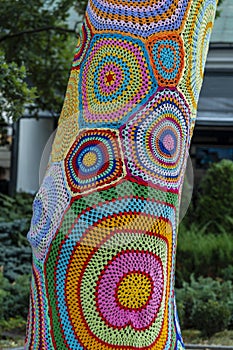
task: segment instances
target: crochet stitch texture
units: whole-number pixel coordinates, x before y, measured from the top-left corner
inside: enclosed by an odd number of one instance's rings
[[[204,67],[216,8],[216,0],[89,0],[78,44],[76,48],[71,73],[47,172],[34,201],[31,227],[28,235],[33,251],[33,272],[25,349],[88,350],[132,349],[175,350],[184,349],[176,308],[174,290],[175,260],[180,196],[190,141],[195,120],[198,99],[203,78]]]

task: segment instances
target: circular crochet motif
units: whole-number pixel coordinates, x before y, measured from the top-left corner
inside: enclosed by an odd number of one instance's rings
[[[72,70],[70,76],[67,87],[66,94],[61,114],[59,120],[59,124],[64,121],[66,122],[68,118],[75,116],[76,116],[76,124],[78,119],[79,103],[78,89],[79,73],[78,71]]]
[[[81,347],[85,349],[126,349],[130,347],[146,347],[153,350],[171,347],[175,338],[172,332],[170,320],[173,314],[171,298],[173,292],[170,288],[172,281],[170,277],[174,268],[172,252],[174,241],[172,229],[175,218],[175,213],[173,208],[165,203],[153,203],[152,199],[134,198],[125,197],[101,203],[96,203],[95,207],[88,207],[83,210],[79,200],[74,202],[64,216],[64,220],[55,237],[45,264],[46,279],[51,318],[51,329],[56,348],[63,349],[77,349]],[[53,322],[60,326],[60,331],[53,332]],[[106,190],[106,198],[112,197],[113,192]],[[132,210],[139,207],[140,211]],[[137,297],[132,301],[131,296]]]
[[[184,56],[183,43],[181,37],[175,33],[163,33],[161,34],[155,35],[150,38],[147,45],[149,50],[153,69],[156,78],[158,82],[159,86],[166,87],[175,87],[180,79],[184,65]]]
[[[97,35],[92,39],[87,56],[82,65],[80,76],[82,77],[79,87],[82,105],[81,106],[80,125],[89,127],[98,126],[104,126],[117,127],[129,118],[127,117],[150,97],[152,93],[156,91],[157,85],[149,63],[149,57],[143,43],[138,40],[118,35],[106,35]]]
[[[188,0],[164,0],[152,2],[148,0],[145,1],[139,0],[134,1],[114,0],[107,1],[103,0],[91,0],[88,2],[87,13],[94,32],[103,31],[117,31],[123,33],[134,35],[138,37],[146,38],[156,32],[171,30],[177,30],[182,28],[185,20],[190,1]]]
[[[91,130],[82,130],[78,135],[75,141],[68,152],[64,161],[67,180],[68,185],[72,195],[84,194],[93,190],[111,185],[120,180],[124,176],[123,165],[118,134],[116,130],[93,129]]]
[[[161,304],[163,293],[163,266],[160,258],[147,252],[137,252],[133,250],[131,251],[123,251],[108,262],[97,283],[97,288],[96,297],[97,307],[105,323],[111,326],[120,328],[129,325],[136,330],[143,329],[149,326],[156,317]]]
[[[80,32],[79,39],[77,45],[75,49],[75,53],[72,67],[75,69],[79,68],[86,54],[92,35],[91,31],[90,26],[87,19],[85,17],[84,20],[81,31]]]
[[[189,110],[184,100],[178,92],[166,89],[157,93],[151,101],[123,127],[121,131],[124,148],[125,159],[129,176],[133,176],[140,182],[147,183],[152,186],[160,186],[166,188],[171,188],[178,189],[180,185],[182,177],[182,173],[186,159],[186,151],[189,141],[189,129],[190,115]]]
[[[64,185],[64,179],[62,170],[60,164],[52,164],[48,170],[39,191],[36,196],[33,203],[33,213],[30,230],[27,237],[32,246],[34,254],[38,260],[43,260],[50,243],[59,225],[64,212],[70,201],[70,197]]]
[[[205,0],[207,1],[197,0],[192,3],[188,19],[184,30],[182,34],[185,48],[185,70],[181,81],[178,86],[186,98],[195,117],[196,114],[197,104],[202,83],[203,80],[204,70],[208,49],[209,41],[215,15],[216,4],[216,0]]]

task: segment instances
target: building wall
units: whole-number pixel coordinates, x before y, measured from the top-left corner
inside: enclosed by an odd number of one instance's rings
[[[43,151],[49,138],[53,132],[54,128],[54,119],[44,119],[42,118],[38,120],[22,118],[20,121],[19,134],[18,164],[17,179],[17,191],[22,191],[27,192],[34,193],[38,190],[39,186],[39,178],[42,178],[45,166],[46,159],[44,159],[42,163],[42,168],[40,172],[41,156],[42,158]],[[49,152],[45,152],[46,154]]]

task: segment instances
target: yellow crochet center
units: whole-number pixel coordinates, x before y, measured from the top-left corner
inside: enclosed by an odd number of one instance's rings
[[[138,309],[146,305],[151,294],[152,290],[152,285],[150,279],[145,275],[138,272],[134,272],[126,275],[122,280],[118,288],[117,293],[117,297],[120,304],[124,307],[131,309]]]
[[[97,161],[97,157],[95,153],[90,151],[91,152],[86,153],[83,158],[83,164],[88,167],[89,167],[93,166],[96,162]]]

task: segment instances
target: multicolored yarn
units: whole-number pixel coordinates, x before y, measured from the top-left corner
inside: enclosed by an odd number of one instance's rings
[[[130,350],[134,349],[155,350],[184,350],[177,313],[174,290],[175,260],[180,196],[204,68],[209,39],[216,8],[216,0],[162,0],[158,1],[116,0],[89,0],[86,14],[76,50],[63,108],[52,150],[50,163],[43,183],[34,201],[32,222],[28,237],[33,249],[33,270],[31,294],[25,349],[92,350]]]
[[[152,71],[149,61],[149,57],[144,44],[139,40],[117,34],[104,34],[100,35],[95,35],[92,40],[80,70],[80,76],[79,91],[81,104],[80,107],[81,113],[79,122],[81,127],[107,127],[118,127],[126,121],[131,113],[147,100],[157,89],[157,83]]]
[[[159,86],[166,87],[173,87],[177,86],[183,71],[184,65],[184,55],[183,42],[181,36],[175,32],[164,32],[150,37],[147,44],[148,50],[150,54],[154,74],[158,82]]]
[[[48,306],[46,292],[44,276],[43,269],[43,264],[38,261],[35,258],[32,267],[32,278],[30,296],[30,307],[28,315],[27,325],[26,348],[31,349],[53,349],[52,339],[50,335],[50,322],[48,316]]]
[[[186,62],[183,76],[178,85],[179,90],[184,94],[192,112],[193,118],[195,120],[199,95],[201,88],[204,75],[204,70],[210,37],[213,25],[213,13],[215,13],[216,4],[216,0],[196,0],[192,4],[185,28],[182,34],[186,54],[185,61]]]
[[[63,121],[67,122],[67,118],[72,117],[75,115],[77,117],[79,109],[79,98],[77,84],[78,86],[79,76],[79,71],[73,70],[72,69],[70,76],[67,88],[66,94],[62,111],[59,120],[59,124]]]
[[[33,203],[33,217],[32,217],[30,230],[27,237],[32,246],[34,255],[39,261],[43,261],[45,257],[46,251],[53,238],[65,210],[68,206],[70,201],[70,196],[66,187],[65,188],[63,170],[60,163],[52,163],[47,172],[39,191],[36,196]]]
[[[78,126],[77,122],[78,114],[74,114],[68,117],[64,121],[60,121],[59,126],[57,129],[56,133],[52,147],[52,151],[51,160],[54,162],[59,162],[63,160],[67,152],[67,147],[71,146],[74,140],[74,139],[78,133]]]
[[[120,32],[145,39],[154,33],[173,30],[176,31],[182,28],[185,22],[187,14],[187,11],[191,2],[190,0],[169,0],[153,1],[147,0],[143,1],[139,0],[131,0],[127,1],[121,0],[90,0],[87,9],[87,14],[92,25],[93,32]]]
[[[149,194],[145,186],[132,183],[125,181],[114,188],[82,198],[78,201],[73,201],[69,209],[64,216],[63,222],[51,246],[45,265],[45,272],[48,288],[48,294],[53,330],[56,324],[60,324],[60,331],[54,335],[55,348],[64,349],[78,349],[81,341],[83,349],[103,349],[148,346],[153,349],[159,348],[163,349],[166,343],[170,344],[171,339],[167,340],[167,335],[171,331],[172,323],[168,323],[168,319],[172,316],[172,308],[170,302],[173,291],[170,287],[173,282],[174,264],[172,253],[172,248],[175,243],[175,226],[176,216],[175,205],[178,201],[178,194],[167,194],[151,188]],[[70,265],[64,269],[68,260]],[[173,333],[172,342],[176,340]],[[131,289],[133,282],[135,287]],[[143,293],[147,294],[142,298]]]
[[[68,186],[72,195],[77,196],[77,194],[83,195],[88,192],[114,184],[124,177],[123,162],[123,155],[121,149],[118,131],[109,129],[87,129],[80,132],[70,149],[64,161],[65,170]]]
[[[137,179],[137,181],[142,182],[151,186],[160,186],[166,189],[179,189],[181,184],[184,168],[185,170],[186,153],[189,145],[190,123],[190,112],[183,97],[176,91],[166,89],[158,91],[142,110],[129,120],[121,129],[121,133],[124,151],[126,165],[129,176]]]

